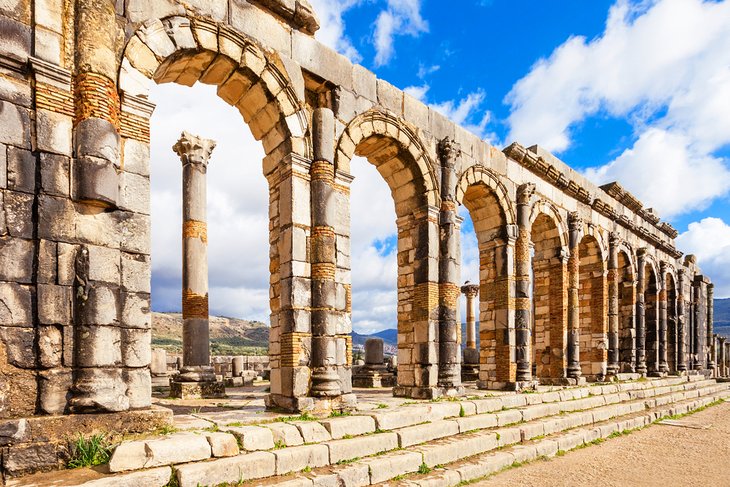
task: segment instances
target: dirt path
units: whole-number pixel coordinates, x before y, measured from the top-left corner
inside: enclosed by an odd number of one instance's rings
[[[629,435],[608,440],[604,443],[568,453],[564,456],[537,462],[503,472],[473,485],[482,487],[493,486],[599,486],[603,487],[646,486],[672,487],[677,486],[730,486],[730,403],[726,402],[681,419],[682,427],[657,424]]]

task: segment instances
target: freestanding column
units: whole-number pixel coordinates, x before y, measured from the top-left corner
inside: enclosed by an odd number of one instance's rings
[[[700,370],[704,369],[705,355],[704,351],[705,341],[702,331],[705,326],[705,320],[703,316],[703,311],[702,298],[703,294],[702,289],[702,276],[695,276],[693,284],[693,299],[694,331],[693,370]]]
[[[645,279],[645,270],[646,248],[640,248],[637,252],[637,268],[636,319],[636,325],[637,335],[636,339],[637,357],[637,361],[636,372],[643,374],[647,374],[646,355],[646,324],[645,301],[645,290],[646,286]]]
[[[666,265],[662,262],[660,272],[660,282],[657,283],[660,287],[657,306],[659,315],[658,346],[659,356],[658,371],[661,373],[668,373],[669,369],[667,361],[668,335],[668,311],[666,281],[665,275],[667,271]]]
[[[216,382],[215,374],[210,361],[208,306],[207,218],[206,179],[208,161],[212,152],[216,145],[214,141],[197,137],[184,131],[173,149],[180,158],[183,166],[183,194],[182,198],[183,214],[183,266],[182,289],[183,329],[183,365],[178,382]]]
[[[579,246],[582,230],[583,222],[576,211],[569,214],[569,248],[570,254],[568,262],[568,366],[567,373],[569,378],[577,379],[581,377],[580,352],[579,344],[580,334],[579,280],[579,267],[580,263],[579,252]]]
[[[439,353],[438,386],[448,389],[461,388],[460,326],[457,322],[459,289],[458,282],[459,277],[458,240],[459,236],[455,198],[456,179],[455,164],[461,153],[459,146],[452,139],[444,138],[439,145],[442,174],[442,202],[440,210],[440,243],[439,266]]]
[[[678,272],[677,299],[677,371],[682,372],[687,370],[687,353],[686,326],[684,289],[685,285],[685,273],[684,269],[679,269]]]
[[[707,328],[708,340],[710,344],[714,345],[713,325],[714,315],[714,284],[710,283],[707,286]],[[709,357],[708,364],[708,369],[713,369],[716,365],[716,357],[711,353]]]
[[[472,349],[476,350],[476,302],[475,298],[479,295],[479,284],[468,284],[468,283],[461,287],[461,292],[466,296],[466,349]]]
[[[608,338],[609,351],[608,356],[609,361],[607,369],[608,375],[616,375],[619,371],[619,297],[618,254],[618,245],[620,241],[617,234],[611,233],[609,239],[608,280],[608,323],[609,325]]]
[[[335,276],[336,258],[335,237],[333,225],[334,211],[332,200],[334,180],[334,114],[329,108],[316,108],[313,113],[313,135],[314,157],[311,170],[312,204],[311,264],[312,286],[312,312],[311,316],[312,334],[312,345],[311,364],[312,368],[311,395],[317,397],[327,397],[332,398],[343,394],[338,372],[335,310],[336,304],[336,293]]]
[[[530,201],[535,191],[535,185],[531,183],[520,185],[517,191],[517,214],[518,234],[515,253],[516,266],[515,287],[515,319],[516,341],[516,379],[518,383],[532,380],[531,347],[531,310],[532,306],[530,288],[531,261],[530,254]]]

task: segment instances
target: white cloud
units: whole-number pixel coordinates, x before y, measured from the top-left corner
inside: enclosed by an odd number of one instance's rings
[[[661,216],[670,219],[677,215],[706,208],[713,199],[727,194],[730,189],[730,172],[720,159],[695,151],[687,136],[678,133],[655,128],[648,128],[639,138],[632,148],[626,150],[612,162],[599,168],[588,169],[585,176],[600,184],[615,181],[625,182],[633,192],[646,206],[658,209]]]
[[[714,198],[729,192],[727,163],[711,155],[730,141],[730,86],[730,2],[715,2],[696,0],[660,0],[636,3],[620,0],[610,10],[604,34],[594,40],[573,36],[554,51],[549,58],[538,61],[527,76],[517,82],[506,99],[513,109],[509,118],[510,138],[528,144],[537,143],[549,150],[559,152],[571,147],[571,128],[588,117],[603,113],[614,117],[629,118],[638,136],[634,147],[606,166],[588,172],[604,181],[617,178],[630,190],[656,207],[660,214],[672,216],[702,207]],[[649,179],[650,173],[663,182],[675,177],[675,181],[657,192]],[[680,183],[694,189],[678,192],[670,191]]]
[[[711,277],[715,285],[715,297],[720,298],[730,297],[730,225],[718,218],[709,217],[690,224],[687,231],[678,236],[677,244],[689,254],[695,254],[701,268],[705,271],[712,270]]]
[[[417,36],[429,30],[428,23],[421,15],[421,0],[387,0],[387,8],[380,12],[375,22],[374,42],[376,50],[375,65],[380,66],[387,64],[392,58],[394,53],[393,43],[396,35],[402,35]]]
[[[320,20],[320,29],[315,33],[315,37],[321,42],[344,55],[354,62],[360,62],[362,57],[344,32],[345,28],[343,17],[346,11],[360,4],[363,0],[310,0],[314,9]]]

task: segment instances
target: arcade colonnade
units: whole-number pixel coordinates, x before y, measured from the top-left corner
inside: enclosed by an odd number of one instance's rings
[[[150,83],[211,84],[224,102],[236,107],[266,154],[261,167],[269,186],[271,406],[293,410],[349,408],[356,399],[351,390],[350,159],[358,154],[373,164],[391,189],[398,229],[398,370],[395,394],[420,398],[461,393],[459,206],[469,210],[479,244],[478,371],[480,388],[520,388],[539,380],[569,383],[629,371],[656,374],[688,370],[709,374],[715,370],[711,284],[690,256],[683,257],[673,244],[678,233],[617,183],[597,187],[538,146],[495,148],[390,84],[319,43],[313,36],[319,23],[307,0],[125,0],[11,0],[0,7],[0,346],[0,388],[10,391],[0,405],[0,418],[75,412],[120,411],[150,407],[150,298],[149,121],[155,108],[149,97]],[[189,319],[200,319],[206,285],[189,293]],[[203,227],[190,223],[186,239],[203,241]]]

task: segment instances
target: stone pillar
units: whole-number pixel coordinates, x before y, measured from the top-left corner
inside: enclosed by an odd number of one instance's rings
[[[479,295],[479,284],[466,284],[461,287],[461,292],[466,296],[466,349],[472,349],[476,350],[476,302],[475,298]]]
[[[719,370],[720,371],[718,375],[721,377],[727,377],[728,373],[727,368],[728,365],[727,362],[726,337],[719,337],[720,344],[719,355],[720,353],[719,362],[720,365]]]
[[[662,374],[668,373],[669,369],[667,360],[668,338],[668,305],[667,300],[666,277],[667,270],[666,265],[662,262],[660,268],[660,277],[657,285],[660,287],[658,296],[657,309],[659,319],[658,334],[658,351],[659,355],[658,360],[658,371]]]
[[[150,367],[152,375],[156,377],[167,376],[167,355],[165,349],[156,348],[152,350],[152,359]]]
[[[705,320],[707,316],[703,316],[704,305],[702,301],[704,295],[702,287],[702,276],[697,275],[693,282],[693,300],[694,334],[693,341],[694,345],[693,356],[693,370],[701,370],[704,368],[705,356],[704,350],[706,343],[703,333],[703,330],[706,325]]]
[[[346,364],[338,364],[337,357],[336,322],[335,310],[336,304],[335,273],[336,261],[335,235],[333,227],[334,209],[332,202],[334,179],[334,116],[332,110],[325,108],[316,108],[313,113],[312,120],[314,159],[311,169],[312,213],[311,251],[312,301],[312,345],[311,362],[312,372],[310,394],[315,397],[332,398],[340,396],[342,392],[337,366]]]
[[[461,374],[462,381],[475,381],[479,379],[479,352],[476,346],[476,298],[479,293],[479,284],[467,284],[461,287],[461,291],[466,297],[466,346],[463,351],[463,358]]]
[[[641,247],[637,252],[637,281],[636,304],[636,328],[637,334],[636,339],[637,359],[636,372],[643,374],[647,374],[646,355],[646,327],[645,296],[646,284],[645,279],[646,249]]]
[[[515,319],[516,341],[516,362],[517,366],[516,377],[517,383],[532,381],[531,344],[531,316],[532,304],[530,287],[531,281],[531,268],[530,245],[531,240],[530,217],[530,201],[535,191],[535,185],[531,183],[520,185],[517,191],[517,215],[518,235],[515,247]]]
[[[579,346],[580,334],[580,313],[579,290],[579,267],[580,263],[579,250],[579,246],[582,232],[583,222],[576,212],[569,214],[569,247],[570,255],[568,261],[568,362],[567,374],[569,378],[578,379],[581,377],[580,350]]]
[[[678,372],[683,372],[687,370],[687,356],[686,319],[685,315],[686,311],[684,294],[685,282],[685,269],[678,269],[677,297],[677,363],[676,367]]]
[[[442,200],[439,217],[440,237],[439,270],[439,353],[438,386],[447,390],[454,389],[461,390],[461,355],[460,351],[461,333],[458,321],[459,273],[459,225],[454,192],[456,187],[455,163],[461,154],[459,146],[453,140],[446,138],[441,141],[439,146],[442,174]]]
[[[608,347],[609,345],[607,375],[616,375],[619,371],[619,292],[618,247],[620,240],[618,234],[612,232],[609,237],[608,279]]]
[[[243,375],[244,367],[244,356],[234,356],[232,360],[232,377],[240,377]]]
[[[714,284],[710,283],[706,286],[707,292],[706,308],[707,310],[707,334],[712,345],[714,345],[713,330],[714,326]],[[711,352],[708,362],[708,369],[713,369],[716,365],[716,357]]]
[[[365,345],[365,364],[353,377],[353,385],[356,387],[375,388],[380,387],[393,387],[395,384],[395,377],[392,373],[388,371],[384,363],[384,353],[383,340],[380,338],[367,338]]]
[[[182,202],[183,208],[183,260],[182,293],[183,327],[183,366],[179,377],[171,386],[171,396],[176,397],[219,397],[224,394],[223,383],[217,383],[214,369],[210,366],[210,352],[208,298],[207,221],[207,166],[216,142],[195,136],[184,131],[173,149],[180,158],[183,166]]]

